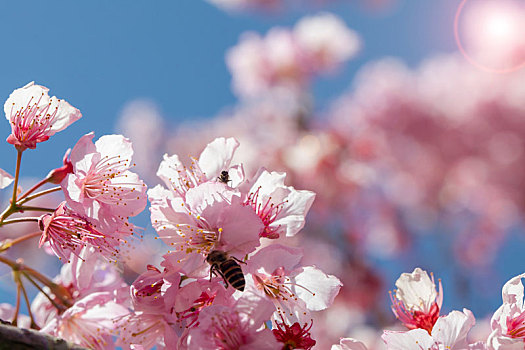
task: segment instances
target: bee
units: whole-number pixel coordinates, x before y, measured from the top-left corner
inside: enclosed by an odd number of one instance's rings
[[[222,277],[227,286],[230,285],[234,288],[240,291],[244,291],[245,283],[245,278],[239,263],[245,263],[230,255],[224,251],[214,250],[207,255],[206,260],[211,266],[210,273],[210,279],[213,273],[218,274]]]
[[[229,175],[228,171],[223,170],[219,176],[218,178],[219,182],[226,184],[231,181]]]

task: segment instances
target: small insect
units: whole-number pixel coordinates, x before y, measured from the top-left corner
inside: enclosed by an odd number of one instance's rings
[[[219,176],[218,178],[219,182],[226,184],[231,181],[229,175],[228,171],[223,170]]]
[[[234,257],[229,256],[229,254],[223,251],[213,250],[208,255],[205,260],[211,265],[210,274],[210,279],[213,273],[219,274],[224,280],[226,286],[230,285],[234,288],[240,291],[244,291],[245,283],[245,278],[239,263],[244,263]]]

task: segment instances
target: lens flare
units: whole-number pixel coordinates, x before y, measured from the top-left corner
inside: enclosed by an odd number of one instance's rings
[[[469,62],[476,67],[487,72],[503,74],[512,72],[525,67],[525,2],[512,0],[497,0],[475,1],[463,0],[457,10],[454,23],[455,40],[460,51]]]

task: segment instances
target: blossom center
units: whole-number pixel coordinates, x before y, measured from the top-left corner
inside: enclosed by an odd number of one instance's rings
[[[206,182],[206,176],[202,171],[195,158],[191,156],[191,163],[189,167],[183,166],[182,165],[182,169],[176,169],[178,175],[178,179],[169,179],[175,191],[179,193],[180,195],[184,195],[189,189],[197,186],[205,182]]]
[[[313,319],[309,326],[306,322],[302,328],[298,322],[296,322],[290,326],[284,320],[281,315],[282,323],[277,321],[276,322],[276,328],[272,330],[276,340],[284,344],[283,350],[302,349],[308,350],[312,348],[317,342],[311,338],[310,331],[313,325]]]
[[[277,232],[280,225],[276,227],[269,227],[276,219],[283,209],[283,208],[287,201],[284,201],[276,204],[272,202],[272,198],[270,195],[267,199],[261,198],[264,196],[259,197],[260,193],[261,186],[259,186],[255,192],[251,192],[246,200],[244,205],[251,206],[256,213],[260,218],[264,224],[265,228],[261,236],[269,238],[277,238],[280,236]]]
[[[219,350],[237,350],[241,345],[245,344],[245,338],[242,332],[243,327],[240,323],[237,313],[233,313],[221,312],[220,314],[212,317],[212,321],[211,330],[215,344]]]
[[[507,335],[513,338],[525,339],[525,311],[524,311],[516,317],[513,318],[509,317],[507,319]]]
[[[202,292],[201,296],[195,300],[192,306],[186,310],[182,312],[177,314],[179,321],[188,320],[188,324],[185,326],[188,328],[199,325],[198,318],[200,311],[206,307],[211,305],[215,299],[215,295],[210,295],[205,292]]]
[[[41,107],[39,105],[44,94],[43,92],[38,101],[34,102],[34,96],[30,99],[25,107],[22,107],[18,110],[11,110],[10,120],[13,127],[13,132],[18,140],[22,142],[27,141],[37,141],[47,130],[51,129],[58,111],[58,105],[54,110],[50,111],[51,101],[48,104]]]
[[[198,253],[207,254],[212,251],[217,242],[219,242],[222,231],[222,227],[216,230],[184,224],[176,224],[179,235],[183,238],[183,242],[180,243],[179,249],[188,253],[196,252]]]
[[[119,205],[123,199],[123,195],[127,194],[126,188],[129,184],[125,182],[126,175],[123,175],[123,167],[127,167],[129,163],[129,159],[121,159],[120,155],[112,157],[105,156],[102,160],[95,164],[86,176],[82,188],[86,197],[93,199],[112,205]],[[119,182],[114,180],[119,177],[124,177]],[[130,189],[133,193],[134,188]]]

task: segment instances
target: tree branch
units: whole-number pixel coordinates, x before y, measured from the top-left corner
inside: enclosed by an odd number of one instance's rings
[[[66,341],[34,330],[24,329],[12,326],[9,322],[2,321],[1,320],[0,329],[0,350],[27,350],[36,349],[59,350],[86,350],[88,349],[66,342]]]

